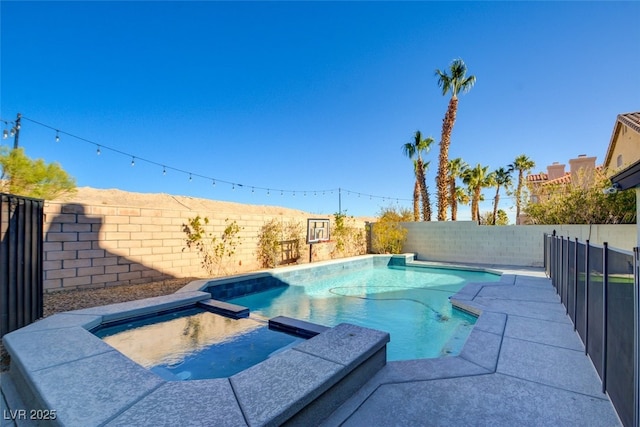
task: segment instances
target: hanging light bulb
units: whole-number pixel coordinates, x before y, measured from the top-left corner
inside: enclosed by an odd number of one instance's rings
[[[190,172],[189,176],[189,180],[191,183],[192,179],[192,175]]]
[[[135,157],[132,157],[131,165],[132,167],[135,166]]]
[[[96,153],[97,155],[101,155],[101,150],[99,144],[97,147]]]
[[[216,181],[214,180],[212,180],[212,186],[215,186],[216,185]]]
[[[254,191],[254,187],[252,187],[252,193],[256,192]]]
[[[271,195],[270,194],[270,190],[268,188],[267,190],[267,196]]]
[[[281,196],[283,196],[283,191],[281,189]]]
[[[235,190],[235,184],[232,184],[232,190]]]
[[[166,168],[167,167],[163,166],[163,175],[166,175]]]
[[[7,139],[8,137],[8,132],[5,128],[3,131],[3,139]]]
[[[60,131],[56,130],[56,134],[55,141],[58,142],[60,141],[59,132]]]

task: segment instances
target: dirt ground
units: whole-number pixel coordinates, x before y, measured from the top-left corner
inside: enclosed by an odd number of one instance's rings
[[[61,312],[135,300],[174,293],[188,283],[197,278],[182,278],[160,281],[151,283],[93,289],[63,291],[44,294],[43,313],[45,317]],[[0,341],[0,373],[9,369],[10,358]]]

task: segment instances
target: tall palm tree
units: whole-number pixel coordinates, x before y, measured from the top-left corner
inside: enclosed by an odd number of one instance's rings
[[[471,199],[472,220],[477,221],[479,218],[479,203],[481,199],[481,192],[483,188],[491,186],[492,178],[491,174],[487,173],[489,166],[482,167],[479,163],[474,168],[467,168],[463,174],[463,181],[468,187],[472,194]]]
[[[452,93],[443,122],[441,135],[439,161],[438,173],[436,178],[438,197],[438,221],[442,221],[446,220],[446,213],[449,200],[448,194],[449,190],[448,155],[451,135],[456,118],[458,101],[458,94],[461,92],[468,92],[473,86],[476,80],[475,76],[466,76],[467,69],[462,59],[454,59],[449,67],[449,74],[438,69],[434,72],[438,78],[438,85],[442,90],[443,97],[448,93]]]
[[[455,199],[455,203],[451,205],[451,212],[452,216],[451,217],[452,221],[457,221],[457,208],[459,203],[464,205],[468,204],[470,200],[467,192],[462,187],[456,186],[453,192]]]
[[[430,221],[431,211],[428,192],[426,184],[425,171],[426,167],[421,154],[428,152],[433,141],[432,137],[423,138],[421,133],[418,129],[414,135],[413,141],[405,143],[402,147],[403,153],[408,157],[415,160],[414,170],[419,187],[419,191],[422,201],[422,206],[423,220]],[[414,187],[414,207],[416,206],[415,193],[415,184]],[[414,217],[416,217],[415,210],[414,211]]]
[[[457,210],[458,196],[456,193],[456,179],[461,177],[462,171],[466,169],[469,166],[460,158],[456,158],[449,161],[449,191],[451,211],[451,220],[456,222],[457,218]]]
[[[506,189],[511,186],[511,175],[512,169],[510,168],[506,169],[502,167],[493,172],[493,183],[496,188],[496,194],[494,200],[494,205],[492,219],[492,224],[496,226],[496,221],[498,213],[498,205],[500,198],[500,190],[502,186]]]
[[[518,223],[518,219],[520,215],[522,199],[522,192],[524,185],[524,174],[529,171],[535,167],[535,162],[523,154],[515,158],[515,162],[508,166],[510,169],[518,171],[518,179],[516,191],[515,195],[516,199],[516,224]]]

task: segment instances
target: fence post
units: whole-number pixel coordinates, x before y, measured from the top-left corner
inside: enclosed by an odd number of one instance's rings
[[[639,248],[634,246],[634,290],[633,294],[634,300],[634,379],[634,426],[640,425],[640,341],[640,261]]]
[[[548,259],[547,240],[547,233],[543,233],[543,262],[544,266],[545,274],[549,274],[547,257]]]
[[[603,246],[603,286],[602,290],[603,310],[602,329],[603,327],[602,338],[602,392],[605,393],[606,391],[607,374],[606,370],[607,356],[607,320],[608,314],[607,299],[608,277],[608,243],[604,241]]]
[[[590,244],[589,240],[586,240],[585,245],[585,314],[584,318],[585,334],[585,355],[589,354],[588,353],[588,339],[589,333],[588,322],[589,308],[588,304],[589,300],[590,273],[590,265],[589,261],[590,255]]]
[[[577,329],[576,321],[577,311],[577,299],[578,277],[579,279],[578,270],[578,239],[576,236],[574,247],[574,292],[573,299],[574,303],[573,308],[573,318],[572,318],[574,326],[574,331],[578,330]]]
[[[556,239],[555,232],[552,236],[551,241],[551,247],[550,268],[550,272],[552,283],[557,293],[556,278]]]
[[[570,264],[571,260],[569,258],[569,252],[570,254],[569,248],[571,244],[571,240],[569,236],[567,236],[566,248],[565,250],[566,252],[565,261],[564,296],[565,314],[568,315],[569,311],[569,286]]]
[[[560,235],[560,249],[559,264],[560,262],[559,269],[559,292],[561,303],[564,303],[563,299],[564,293],[564,252],[565,254],[564,247],[564,237]]]

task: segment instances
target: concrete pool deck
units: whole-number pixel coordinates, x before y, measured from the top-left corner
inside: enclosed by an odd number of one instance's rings
[[[477,266],[504,272],[500,282],[468,285],[452,298],[452,302],[468,310],[482,312],[471,336],[459,356],[434,359],[388,362],[344,403],[319,424],[326,426],[409,426],[469,425],[478,426],[616,426],[621,425],[607,396],[601,392],[601,383],[553,287],[541,269],[481,265]],[[182,420],[189,425],[212,425],[211,420],[195,416]],[[183,392],[181,404],[198,406],[203,403],[202,394],[193,395],[194,399],[186,399]],[[1,381],[3,393],[11,400],[11,385]],[[0,426],[14,426],[13,421],[3,420],[0,414]],[[154,425],[164,425],[162,420],[155,420]],[[441,266],[446,264],[413,262]],[[1,401],[3,410],[7,402]],[[208,409],[212,402],[209,397]]]
[[[452,298],[452,302],[483,312],[475,328],[481,330],[483,337],[466,345],[459,357],[390,362],[354,395],[320,425],[325,426],[449,426],[453,425],[482,426],[622,426],[607,395],[601,392],[601,382],[554,288],[542,269],[483,265],[482,267],[503,271],[502,282],[468,286]]]

